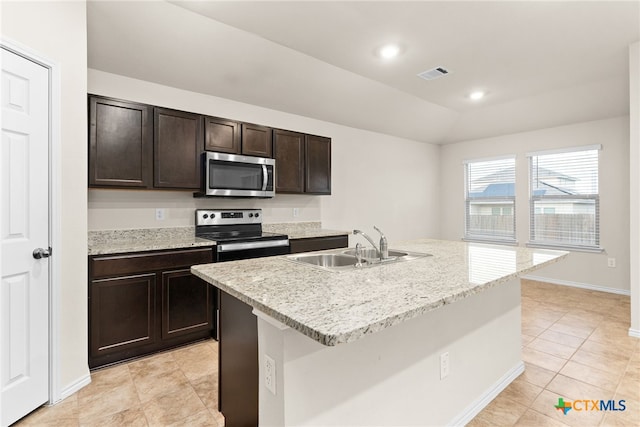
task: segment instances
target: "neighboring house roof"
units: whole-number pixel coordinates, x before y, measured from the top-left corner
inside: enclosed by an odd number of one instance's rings
[[[469,193],[469,198],[476,198],[515,197],[515,183],[494,183],[486,186],[482,192],[473,192]],[[548,196],[553,195],[569,195],[576,194],[574,191],[551,185],[540,180],[539,187],[532,193],[536,196],[540,196],[544,195]]]
[[[503,182],[514,178],[515,167],[508,167],[500,170],[473,181],[476,188],[482,185],[486,185],[482,191],[477,191],[469,193],[469,197],[473,198],[476,197],[484,198],[497,197],[515,197],[515,184],[512,182]],[[533,193],[535,196],[548,195],[570,195],[577,194],[575,191],[545,182],[542,178],[553,179],[562,179],[566,181],[576,181],[578,179],[540,166],[537,170],[538,186]]]
[[[549,184],[543,181],[539,181],[538,188],[533,191],[534,196],[549,195],[572,195],[577,194],[575,191],[560,187]]]
[[[494,183],[486,186],[483,191],[479,192],[473,192],[468,195],[471,197],[496,197],[515,196],[515,183]]]

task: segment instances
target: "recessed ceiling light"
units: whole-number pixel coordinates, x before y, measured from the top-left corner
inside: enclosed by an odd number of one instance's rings
[[[474,91],[469,94],[469,98],[474,101],[482,99],[485,95],[485,92],[483,91]]]
[[[378,52],[379,56],[385,59],[391,59],[395,57],[400,53],[400,49],[398,45],[394,44],[388,44],[381,47]]]

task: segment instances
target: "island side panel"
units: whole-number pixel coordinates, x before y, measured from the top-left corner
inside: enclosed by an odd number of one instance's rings
[[[519,278],[448,305],[406,322],[367,336],[355,342],[328,348],[291,329],[276,327],[277,323],[258,318],[259,352],[262,367],[264,353],[276,361],[276,395],[267,390],[260,375],[260,426],[294,426],[317,425],[331,426],[404,425],[442,425],[467,422],[516,377],[522,372],[523,366],[521,359],[520,286]],[[440,355],[448,351],[450,359],[450,375],[440,380]]]
[[[252,314],[252,307],[221,291],[220,296],[219,357],[219,408],[225,417],[227,426],[240,427],[254,427],[258,425],[258,336],[256,316]]]

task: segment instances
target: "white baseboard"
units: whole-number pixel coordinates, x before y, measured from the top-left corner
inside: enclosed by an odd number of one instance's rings
[[[47,405],[54,405],[60,402],[77,392],[84,387],[91,383],[91,377],[89,371],[85,376],[81,377],[77,380],[68,386],[61,390],[60,395],[59,394],[60,399],[54,402],[50,401]]]
[[[639,329],[635,329],[631,328],[629,330],[629,336],[633,337],[640,338],[640,331]]]
[[[513,368],[508,372],[491,387],[487,390],[476,400],[453,419],[449,424],[451,426],[463,426],[467,424],[476,416],[512,382],[525,371],[525,367],[524,362],[521,361]]]
[[[621,295],[630,296],[630,290],[627,290],[582,283],[549,278],[545,277],[530,275],[524,275],[520,278],[536,281],[549,283],[557,285],[573,287],[596,291],[617,294]]]

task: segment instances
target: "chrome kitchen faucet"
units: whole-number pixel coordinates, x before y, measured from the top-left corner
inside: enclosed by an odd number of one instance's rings
[[[380,260],[388,259],[388,250],[387,239],[378,227],[374,226],[374,229],[379,232],[381,236],[380,241],[380,248],[376,247],[374,241],[365,233],[360,230],[353,230],[353,234],[356,235],[360,234],[371,243],[372,247],[375,249],[378,256]]]

